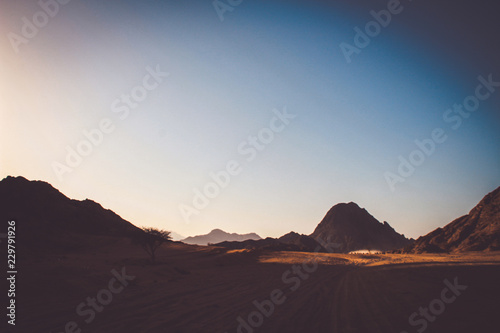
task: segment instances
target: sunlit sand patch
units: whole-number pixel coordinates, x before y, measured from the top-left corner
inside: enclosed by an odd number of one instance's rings
[[[498,265],[500,262],[500,252],[494,252],[489,254],[485,253],[443,254],[365,254],[358,253],[354,254],[324,253],[285,252],[274,252],[261,255],[258,262],[264,263],[297,264],[313,260],[323,265],[344,265],[367,266],[396,265],[414,264],[433,265],[454,265],[458,264],[463,265],[485,265],[494,264]]]
[[[380,254],[383,252],[379,250],[374,250],[360,249],[362,250],[357,250],[349,252],[349,254]]]

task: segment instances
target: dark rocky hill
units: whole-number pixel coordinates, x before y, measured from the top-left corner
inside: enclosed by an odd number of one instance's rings
[[[283,243],[286,244],[294,245],[301,249],[301,251],[308,252],[324,252],[325,250],[315,239],[309,236],[301,234],[295,232],[291,232],[287,234],[282,236],[278,240]]]
[[[495,250],[500,250],[500,187],[488,194],[466,215],[458,218],[442,228],[438,228],[426,235],[418,238],[413,245],[406,248],[405,252],[419,253],[432,252],[453,252]]]
[[[411,241],[395,231],[387,222],[381,223],[371,215],[364,209],[360,208],[356,203],[351,202],[338,204],[332,207],[310,236],[321,243],[328,242],[335,245],[339,252],[348,252],[358,250],[371,250],[388,251],[407,246]]]
[[[291,232],[277,239],[269,237],[264,239],[256,240],[234,241],[227,241],[218,243],[214,245],[232,249],[248,249],[257,250],[280,251],[318,252],[327,252],[320,244],[310,237],[306,235],[301,235],[295,232]]]
[[[86,236],[132,237],[141,234],[143,231],[110,210],[103,208],[100,204],[88,199],[81,201],[70,199],[46,182],[40,181],[30,181],[22,177],[9,177],[0,181],[0,221],[16,220],[16,235],[22,244],[19,248],[28,248],[40,250],[47,249],[69,249],[83,246]]]

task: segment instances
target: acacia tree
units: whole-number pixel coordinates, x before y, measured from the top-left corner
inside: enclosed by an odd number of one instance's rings
[[[171,232],[156,228],[148,227],[144,227],[141,229],[145,232],[137,238],[137,243],[147,252],[151,259],[152,263],[154,263],[156,258],[156,250],[164,243],[170,240],[171,236],[170,237]]]

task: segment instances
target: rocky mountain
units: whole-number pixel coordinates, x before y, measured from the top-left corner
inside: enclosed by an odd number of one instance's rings
[[[500,187],[486,195],[467,215],[458,218],[442,228],[438,228],[427,235],[418,238],[412,246],[406,248],[405,252],[419,253],[432,252],[456,252],[471,251],[500,250]]]
[[[243,241],[224,241],[213,245],[223,247],[230,249],[243,249],[277,251],[302,251],[297,245],[290,244],[286,244],[281,242],[275,238],[268,237],[268,238],[257,240],[252,239]]]
[[[295,232],[291,232],[277,239],[269,237],[264,239],[256,240],[251,239],[243,241],[227,241],[215,244],[213,245],[234,249],[256,249],[274,251],[289,251],[312,252],[326,252],[326,250],[314,239],[306,235],[301,235]]]
[[[348,252],[358,250],[374,250],[387,251],[407,246],[411,241],[395,231],[387,222],[381,223],[371,215],[364,209],[360,208],[356,203],[351,202],[338,204],[332,207],[310,236],[319,242],[328,242],[340,252]]]
[[[308,252],[325,252],[326,250],[312,237],[294,232],[289,233],[277,239],[282,243],[297,246],[301,251]]]
[[[38,250],[51,249],[69,249],[82,246],[86,235],[127,237],[140,234],[142,231],[110,210],[103,208],[100,204],[88,199],[81,201],[70,199],[46,182],[40,181],[30,181],[22,177],[8,177],[0,181],[0,221],[16,220],[16,234],[23,248],[27,247]]]
[[[302,235],[295,232],[291,232],[278,238],[268,238],[259,240],[233,241],[226,241],[212,244],[233,249],[261,249],[279,251],[327,252],[348,252],[358,250],[368,250],[391,251],[409,245],[412,241],[397,233],[387,222],[381,223],[377,220],[364,209],[360,208],[357,204],[351,202],[347,204],[339,204],[331,208],[324,218],[311,235]],[[320,244],[329,244],[327,250]]]
[[[214,229],[209,233],[205,235],[200,235],[196,236],[188,237],[181,241],[187,244],[200,245],[205,245],[218,243],[227,241],[228,242],[236,241],[255,240],[260,240],[261,238],[260,236],[254,233],[245,234],[229,233],[219,229]]]

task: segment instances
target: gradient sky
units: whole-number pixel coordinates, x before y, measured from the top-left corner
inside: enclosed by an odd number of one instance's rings
[[[343,42],[353,44],[355,30],[373,19],[369,13],[387,8],[387,1],[244,1],[220,20],[211,1],[70,1],[15,53],[8,33],[21,34],[23,16],[31,20],[41,7],[34,1],[0,1],[0,81],[1,143],[0,178],[11,175],[47,181],[71,198],[95,200],[138,226],[157,226],[186,236],[206,233],[215,228],[238,233],[256,232],[262,236],[279,236],[290,231],[309,234],[334,203],[354,201],[381,221],[388,221],[398,232],[416,238],[468,212],[483,196],[500,185],[500,90],[493,94],[455,131],[443,119],[444,111],[475,92],[479,74],[500,81],[499,5],[493,1],[449,6],[446,1],[402,1],[403,10],[348,64],[339,46]],[[400,155],[407,158],[417,147],[413,141],[428,139],[435,128],[442,128],[449,138],[403,183],[398,183],[391,192],[383,174],[397,171]],[[195,188],[201,189],[211,180],[209,173],[223,170],[230,159],[240,162],[242,171],[187,224],[179,210],[180,204],[191,205]],[[81,131],[97,128],[102,119],[109,118],[115,129],[71,172],[58,179],[52,167],[54,161],[65,163],[67,145],[74,148],[85,138]],[[285,109],[297,117],[249,163],[238,151],[238,145],[267,126],[277,110]],[[141,84],[149,68],[158,67],[170,74],[124,120],[111,108],[114,101]]]

